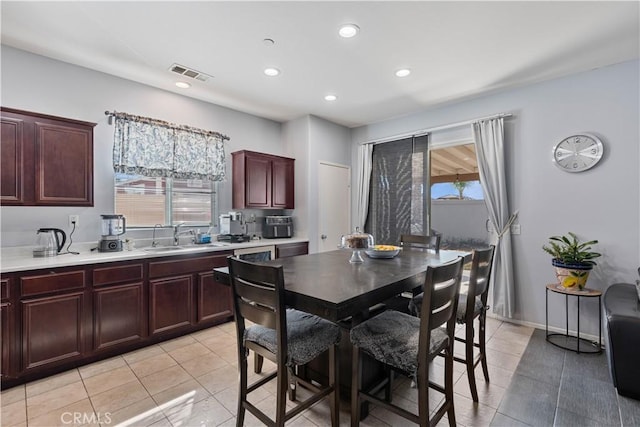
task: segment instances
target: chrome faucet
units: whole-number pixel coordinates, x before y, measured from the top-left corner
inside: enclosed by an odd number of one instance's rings
[[[178,247],[179,243],[179,236],[185,234],[191,234],[194,238],[195,236],[194,230],[180,231],[179,230],[182,225],[184,225],[184,222],[181,222],[174,225],[173,230],[174,230],[173,235],[173,245]]]
[[[151,247],[155,247],[159,244],[158,243],[155,239],[155,234],[157,226],[158,227],[162,227],[162,224],[155,224],[153,230],[153,235],[152,240]]]

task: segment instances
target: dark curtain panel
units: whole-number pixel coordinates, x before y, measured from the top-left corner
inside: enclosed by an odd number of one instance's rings
[[[427,157],[427,135],[416,138],[411,138],[375,145],[372,157],[372,169],[368,215],[365,230],[374,236],[375,242],[381,244],[399,244],[401,234],[423,234],[425,220],[424,203],[426,183],[424,161]]]

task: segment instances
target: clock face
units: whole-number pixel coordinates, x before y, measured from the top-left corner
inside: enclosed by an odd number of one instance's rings
[[[593,135],[587,133],[574,135],[564,139],[554,147],[553,154],[553,159],[556,165],[561,169],[568,172],[579,172],[587,170],[596,165],[603,155],[603,145],[599,138]]]

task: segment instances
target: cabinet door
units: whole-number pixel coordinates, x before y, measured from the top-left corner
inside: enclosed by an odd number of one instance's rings
[[[4,114],[1,118],[1,124],[0,151],[1,157],[0,172],[1,176],[0,189],[0,201],[5,205],[18,205],[25,203],[25,162],[27,158],[25,151],[32,151],[24,144],[25,132],[24,121],[20,119],[8,117]]]
[[[121,344],[139,341],[143,339],[146,322],[145,315],[145,306],[143,298],[143,282],[107,287],[94,290],[94,349],[99,350],[112,347]]]
[[[36,122],[35,127],[36,154],[35,167],[35,203],[39,205],[60,205],[93,206],[93,129],[79,126]]]
[[[291,159],[274,159],[272,163],[272,206],[275,208],[292,209],[295,207],[294,198],[295,193],[294,184],[294,161]]]
[[[272,180],[271,159],[260,156],[246,156],[245,175],[246,207],[258,208],[265,207],[271,207],[272,188],[271,184]]]
[[[84,345],[83,317],[84,297],[83,292],[21,301],[22,315],[22,366],[25,371],[82,358]]]
[[[149,283],[149,296],[150,300],[149,309],[149,325],[151,334],[155,334],[187,327],[191,324],[193,309],[193,282],[192,275],[186,275],[169,278],[152,280]]]
[[[205,322],[210,323],[218,323],[228,319],[233,316],[231,290],[230,286],[219,283],[214,278],[213,271],[198,274],[198,307],[197,320],[198,324]]]

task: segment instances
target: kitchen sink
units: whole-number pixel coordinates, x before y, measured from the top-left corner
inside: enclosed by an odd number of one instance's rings
[[[229,243],[223,242],[214,242],[216,243],[198,244],[190,244],[175,246],[167,246],[147,247],[142,250],[150,252],[169,252],[183,250],[212,247],[222,247],[229,246]]]
[[[186,249],[181,246],[159,246],[157,247],[148,247],[143,249],[144,251],[151,252],[164,252],[180,250]]]

